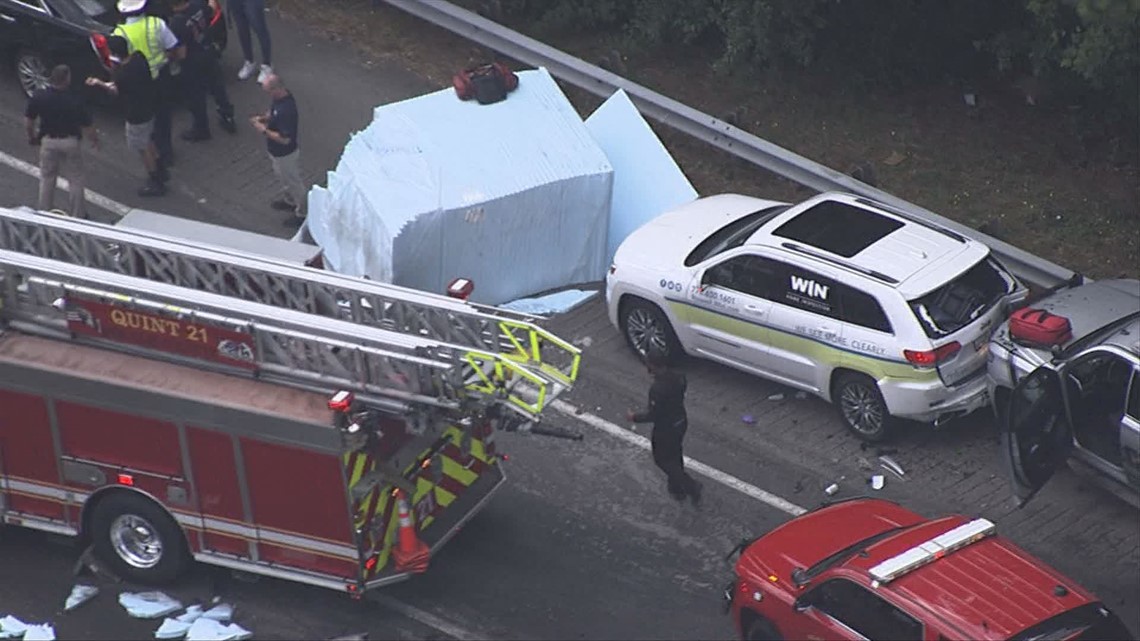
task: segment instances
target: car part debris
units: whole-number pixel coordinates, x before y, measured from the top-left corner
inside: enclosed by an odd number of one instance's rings
[[[832,496],[836,494],[839,489],[839,484],[833,483],[826,487],[824,491],[828,496]]]
[[[192,624],[187,632],[186,641],[240,641],[252,637],[251,632],[234,623],[225,624],[213,619],[201,617]]]
[[[124,592],[119,595],[119,602],[127,611],[130,616],[137,618],[152,619],[165,616],[183,608],[180,601],[172,598],[161,592],[153,591],[154,592],[134,593]]]
[[[741,417],[741,420],[743,423],[751,425],[756,423],[755,417],[750,414],[746,414]]]
[[[899,463],[896,461],[889,455],[878,456],[881,466],[885,469],[893,473],[901,479],[905,479],[905,472]]]
[[[885,476],[878,474],[871,476],[870,482],[872,489],[876,490],[880,490],[884,487],[885,483]]]
[[[36,624],[32,625],[28,625],[23,637],[24,641],[55,641],[56,637],[53,627],[49,624]]]
[[[76,584],[65,601],[65,611],[69,611],[76,608],[90,600],[99,593],[98,587],[88,585]]]
[[[368,632],[362,632],[364,633],[349,634],[331,638],[326,641],[368,641]]]
[[[0,619],[0,639],[4,639],[22,637],[28,628],[27,624],[13,616],[8,615]]]
[[[780,393],[776,393],[778,394],[773,394],[768,397],[769,402],[770,401],[779,401],[784,399],[785,398],[784,394]]]

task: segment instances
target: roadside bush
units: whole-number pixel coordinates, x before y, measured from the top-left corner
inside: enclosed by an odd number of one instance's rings
[[[1140,0],[892,0],[532,0],[482,0],[514,23],[527,22],[539,29],[624,35],[632,45],[646,49],[696,47],[714,53],[719,71],[752,73],[758,67],[780,67],[818,71],[846,79],[903,88],[933,81],[975,82],[995,78],[1008,81],[1027,76],[1054,89],[1053,96],[1069,104],[1104,107],[1096,111],[1133,139],[1140,129]]]

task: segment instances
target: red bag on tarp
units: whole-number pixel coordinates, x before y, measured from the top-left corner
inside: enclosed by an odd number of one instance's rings
[[[1053,314],[1045,310],[1034,308],[1023,308],[1016,311],[1011,315],[1009,323],[1010,336],[1015,341],[1032,345],[1050,347],[1063,344],[1072,338],[1071,324],[1068,318]]]
[[[456,94],[462,100],[476,99],[480,104],[491,104],[503,100],[508,93],[516,89],[518,85],[518,76],[508,67],[502,63],[497,62],[471,67],[455,74],[452,80]]]

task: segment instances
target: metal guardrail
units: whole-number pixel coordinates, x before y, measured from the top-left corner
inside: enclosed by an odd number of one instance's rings
[[[608,97],[619,89],[624,90],[642,114],[790,180],[819,191],[845,191],[873,199],[984,242],[1006,266],[1026,282],[1043,287],[1052,286],[1071,277],[1072,271],[857,180],[849,176],[780,147],[715,117],[708,115],[643,86],[443,0],[383,0],[388,4],[502,54],[537,67],[544,67],[556,77],[602,97]]]

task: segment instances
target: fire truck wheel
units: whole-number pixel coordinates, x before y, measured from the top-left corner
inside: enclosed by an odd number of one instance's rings
[[[171,582],[182,572],[189,557],[181,529],[165,511],[151,500],[139,495],[127,493],[116,493],[98,502],[92,518],[92,534],[96,552],[119,576],[142,583],[159,584]]]
[[[756,615],[748,626],[745,635],[746,641],[779,641],[783,638],[776,630],[774,626],[766,618]]]

